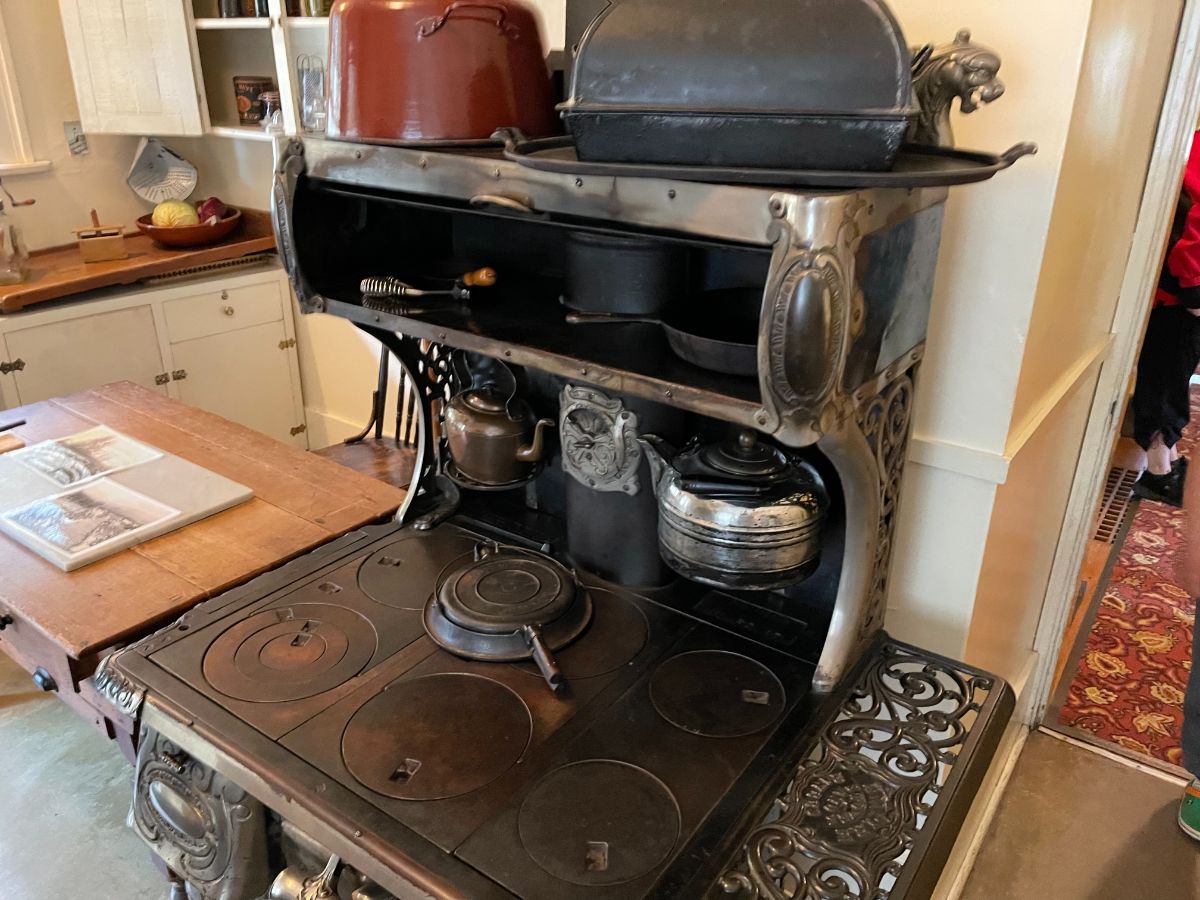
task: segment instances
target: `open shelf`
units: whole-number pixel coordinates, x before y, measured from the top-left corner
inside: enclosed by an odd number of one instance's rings
[[[267,17],[206,17],[194,19],[195,26],[198,31],[253,30],[269,30],[272,21]]]
[[[328,28],[329,18],[321,16],[291,16],[282,18],[285,27],[302,30],[324,30]]]
[[[228,31],[200,30],[196,34],[200,54],[210,123],[209,134],[254,140],[270,140],[272,136],[264,132],[259,124],[251,125],[240,123],[234,84],[235,76],[249,76],[267,78],[274,89],[278,89],[278,79],[270,30],[254,29],[237,29]]]
[[[658,325],[633,323],[617,325],[585,326],[568,324],[556,297],[515,297],[511,295],[474,303],[469,312],[445,311],[399,315],[368,309],[353,300],[331,300],[328,311],[368,326],[394,331],[479,353],[519,365],[533,366],[576,382],[665,403],[703,415],[718,416],[747,427],[756,427],[756,415],[762,406],[758,379],[725,375],[699,368],[675,356]]]
[[[271,142],[277,134],[270,133],[257,126],[232,126],[214,125],[209,128],[207,133],[213,136],[229,138]]]

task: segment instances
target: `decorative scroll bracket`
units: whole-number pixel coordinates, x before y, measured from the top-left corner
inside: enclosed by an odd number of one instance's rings
[[[906,371],[884,382],[880,390],[857,405],[854,417],[823,437],[819,445],[838,471],[845,499],[847,537],[837,597],[828,633],[813,681],[815,691],[826,692],[834,690],[861,646],[883,625],[901,478],[907,451],[914,389],[911,375]]]
[[[297,184],[306,171],[303,142],[291,139],[281,150],[276,168],[272,189],[272,222],[277,248],[302,312],[307,313],[325,311],[327,301],[310,284],[300,268],[294,238],[293,205]]]

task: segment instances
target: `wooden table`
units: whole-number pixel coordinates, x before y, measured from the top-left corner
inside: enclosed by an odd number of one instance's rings
[[[130,724],[113,719],[111,707],[97,698],[88,679],[106,653],[167,623],[197,603],[248,580],[357,527],[392,514],[404,500],[405,491],[130,383],[120,383],[2,412],[0,422],[27,419],[27,424],[11,431],[28,444],[73,433],[102,424],[252,488],[256,497],[241,505],[67,574],[12,540],[0,535],[0,615],[13,619],[0,633],[0,647],[32,674],[40,667],[54,682],[61,698],[112,737],[121,737]]]

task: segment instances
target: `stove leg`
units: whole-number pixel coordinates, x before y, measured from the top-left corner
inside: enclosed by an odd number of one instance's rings
[[[907,453],[913,386],[909,373],[903,373],[886,384],[875,396],[867,398],[841,426],[821,439],[818,445],[837,469],[845,495],[847,539],[840,580],[830,627],[813,681],[814,691],[832,692],[855,659],[856,651],[883,625],[897,502],[903,465]]]
[[[170,886],[166,900],[188,900],[185,882],[179,881],[173,881]]]

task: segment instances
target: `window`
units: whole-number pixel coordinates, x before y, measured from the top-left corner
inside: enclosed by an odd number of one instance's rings
[[[0,175],[45,171],[51,166],[49,162],[35,160],[29,139],[2,11],[0,9]]]

